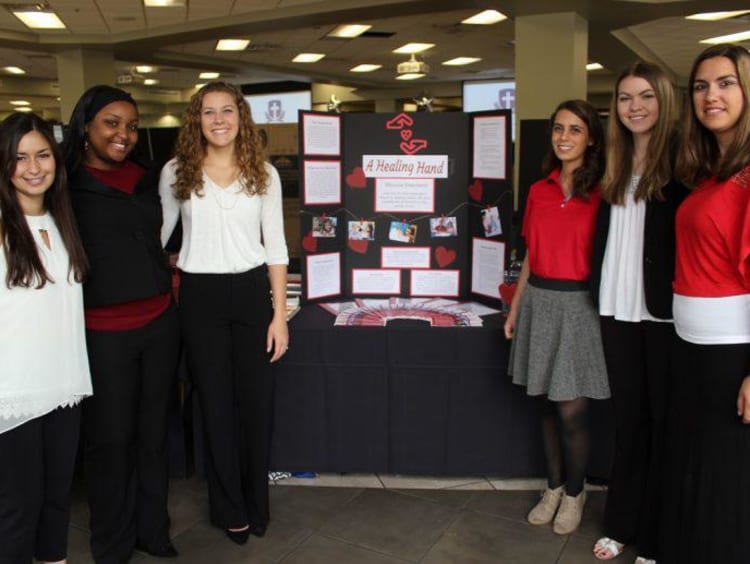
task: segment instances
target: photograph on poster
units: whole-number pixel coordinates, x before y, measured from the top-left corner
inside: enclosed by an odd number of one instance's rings
[[[381,268],[419,268],[421,269],[430,267],[430,257],[431,247],[381,247]]]
[[[340,132],[340,115],[303,114],[303,139],[304,153],[307,155],[319,155],[336,156],[340,155],[341,151],[340,141],[341,137]]]
[[[317,255],[308,255],[306,263],[307,299],[313,299],[322,297],[339,295],[341,292],[341,253],[326,253]]]
[[[337,204],[341,203],[341,163],[338,161],[321,161],[305,160],[303,169],[304,175],[304,205],[324,205]]]
[[[488,237],[501,235],[502,231],[499,214],[499,209],[495,206],[488,207],[481,210],[482,224],[485,236]]]
[[[348,238],[351,240],[366,240],[371,241],[375,239],[375,221],[348,221]]]
[[[333,217],[314,216],[312,223],[312,231],[313,237],[328,238],[332,238],[336,236],[337,218]]]
[[[391,221],[388,238],[393,241],[408,243],[415,243],[417,232],[417,224],[410,224],[405,222]]]
[[[438,218],[430,218],[430,236],[434,238],[439,237],[454,237],[458,234],[456,217],[448,217],[442,216]]]

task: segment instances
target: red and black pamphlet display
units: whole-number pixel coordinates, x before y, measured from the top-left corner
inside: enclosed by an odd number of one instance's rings
[[[510,233],[513,200],[510,167],[510,114],[509,110],[468,114],[458,112],[381,114],[364,113],[336,114],[300,111],[300,148],[301,216],[303,299],[310,301],[381,297],[442,297],[456,299],[500,300],[498,289],[506,261],[505,242]]]

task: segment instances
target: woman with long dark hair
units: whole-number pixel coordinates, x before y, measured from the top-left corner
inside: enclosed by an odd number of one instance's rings
[[[164,206],[163,242],[167,240],[180,215],[183,223],[183,239],[177,266],[181,269],[180,310],[183,333],[187,347],[189,372],[196,385],[205,426],[207,445],[207,474],[211,521],[238,544],[244,544],[250,535],[263,536],[270,519],[268,477],[273,389],[271,365],[286,352],[289,337],[286,321],[286,273],[288,257],[283,228],[281,183],[277,171],[265,161],[258,131],[250,116],[250,109],[237,88],[224,82],[209,82],[190,99],[177,142],[176,157],[164,166],[159,188]]]
[[[674,174],[692,190],[679,208],[676,219],[676,263],[673,304],[676,339],[673,370],[672,403],[666,440],[667,450],[659,564],[689,564],[698,563],[747,564],[750,553],[750,399],[750,107],[750,54],[744,47],[726,44],[708,47],[696,58],[689,77],[687,101],[682,112],[682,134]]]
[[[34,560],[45,562],[65,562],[69,519],[69,498],[78,444],[81,400],[91,394],[91,383],[85,345],[81,282],[87,270],[86,257],[78,235],[66,185],[66,176],[59,150],[48,124],[35,114],[15,113],[6,118],[0,125],[0,311],[0,486],[0,563],[29,564]]]
[[[90,261],[90,274],[83,286],[88,350],[95,396],[84,404],[83,422],[85,442],[84,456],[91,520],[91,547],[96,563],[120,563],[127,561],[134,547],[155,556],[173,556],[177,554],[169,539],[169,517],[167,511],[168,480],[166,450],[167,407],[174,392],[179,348],[179,324],[171,293],[171,272],[160,242],[161,212],[158,190],[158,168],[132,157],[138,137],[138,109],[131,95],[119,89],[103,85],[88,89],[77,103],[70,120],[70,130],[63,146],[74,208],[83,243]]]
[[[540,501],[528,514],[528,522],[539,525],[554,522],[553,530],[558,534],[569,534],[579,526],[585,501],[584,483],[589,447],[587,416],[587,398],[604,399],[610,396],[601,344],[598,317],[588,292],[594,222],[600,201],[599,183],[603,170],[604,143],[602,126],[593,107],[583,100],[570,100],[560,104],[550,118],[551,142],[543,167],[544,178],[531,186],[527,200],[522,232],[528,248],[505,327],[506,338],[513,338],[509,370],[515,384],[526,386],[528,395],[539,396],[548,485]]]
[[[684,187],[672,178],[672,154],[675,105],[673,88],[665,72],[653,63],[638,61],[624,70],[619,76],[611,99],[606,170],[602,183],[602,202],[597,219],[591,280],[592,296],[599,308],[603,344],[615,415],[615,458],[605,506],[604,536],[595,543],[593,551],[597,559],[608,560],[620,554],[626,544],[635,544],[638,555],[637,564],[653,564],[657,558],[656,540],[659,517],[664,436],[671,386],[669,354],[674,337],[672,318],[672,285],[675,257],[675,212],[687,193]]]

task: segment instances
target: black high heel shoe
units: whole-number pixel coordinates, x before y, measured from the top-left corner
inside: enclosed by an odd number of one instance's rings
[[[234,531],[227,529],[225,531],[227,537],[233,542],[239,545],[243,545],[247,543],[249,537],[250,531],[249,527],[242,530]]]

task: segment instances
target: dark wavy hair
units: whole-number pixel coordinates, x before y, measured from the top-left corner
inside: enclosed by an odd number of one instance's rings
[[[38,252],[37,247],[19,202],[16,190],[12,183],[17,163],[18,146],[22,138],[33,130],[42,135],[49,145],[55,161],[56,168],[54,181],[44,195],[44,207],[51,215],[61,235],[63,243],[69,255],[69,272],[77,282],[81,282],[88,268],[88,262],[77,229],[67,188],[67,178],[60,151],[49,125],[35,113],[13,113],[0,124],[0,233],[8,268],[5,282],[7,287],[42,287],[48,282],[54,282],[45,269]]]
[[[623,205],[632,174],[634,149],[633,134],[620,120],[618,112],[618,101],[620,93],[620,85],[624,79],[632,76],[644,79],[653,90],[657,101],[659,113],[648,142],[643,171],[634,195],[635,200],[663,200],[662,188],[670,179],[672,172],[671,144],[673,139],[674,117],[676,105],[673,87],[666,73],[656,64],[643,61],[637,61],[625,69],[618,77],[611,99],[608,131],[606,169],[602,183],[602,195],[610,204]]]
[[[138,110],[136,103],[127,92],[107,85],[97,85],[90,88],[83,93],[76,104],[70,118],[68,132],[62,144],[63,159],[69,176],[73,175],[78,169],[84,160],[85,144],[87,139],[86,126],[98,111],[91,111],[95,106],[101,109],[100,103],[102,99],[115,101],[122,100],[129,102]],[[133,151],[128,157],[133,157]]]
[[[207,84],[192,96],[183,116],[183,123],[178,136],[175,152],[176,164],[176,180],[173,186],[174,194],[178,200],[188,200],[193,192],[202,195],[203,183],[202,166],[206,153],[206,140],[202,132],[201,121],[202,102],[206,94],[214,92],[223,92],[229,94],[237,106],[239,114],[239,129],[235,140],[234,155],[248,194],[265,194],[270,179],[265,167],[265,159],[260,131],[253,122],[249,106],[238,89],[234,85],[221,81],[215,81]]]
[[[723,182],[750,164],[750,111],[748,107],[750,100],[750,53],[743,47],[731,44],[718,44],[709,47],[699,54],[693,64],[689,79],[688,88],[681,118],[682,134],[675,167],[675,176],[689,188],[693,188],[705,178],[712,176]],[[697,69],[704,60],[724,56],[734,64],[744,100],[744,107],[738,122],[734,138],[722,156],[715,135],[703,126],[696,116],[692,93],[694,89]]]
[[[574,172],[572,180],[572,195],[582,198],[587,199],[589,193],[597,187],[604,171],[604,147],[605,149],[603,127],[596,111],[589,103],[583,100],[566,100],[558,105],[549,120],[550,140],[556,116],[560,111],[565,110],[569,111],[582,120],[587,127],[590,145],[589,143],[584,154],[583,164]],[[542,164],[542,172],[545,177],[554,170],[561,167],[562,163],[557,157],[550,142],[548,150]]]

